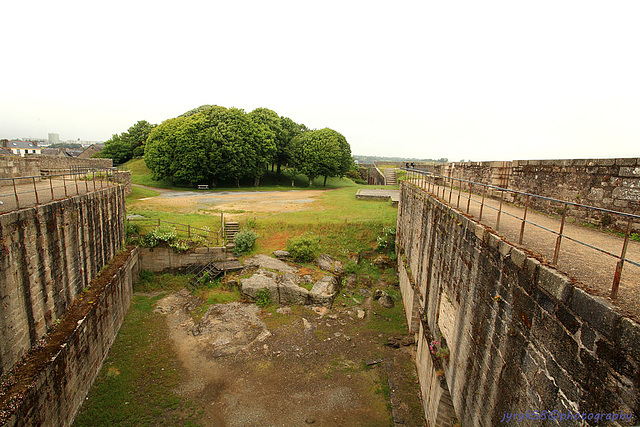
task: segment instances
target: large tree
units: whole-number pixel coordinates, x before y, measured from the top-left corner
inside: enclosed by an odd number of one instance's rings
[[[324,186],[329,176],[342,176],[352,167],[353,163],[351,156],[350,147],[344,136],[334,130],[327,128],[323,129],[310,131],[301,134],[292,140],[291,147],[289,151],[291,159],[294,175],[298,172],[304,173],[309,179],[309,186],[313,185],[313,180],[319,176],[324,176]]]
[[[275,152],[274,133],[266,124],[240,109],[215,106],[204,106],[198,108],[196,112],[165,121],[153,131],[149,138],[145,153],[145,161],[153,173],[154,179],[167,178],[175,182],[187,183],[191,185],[205,182],[215,186],[219,181],[233,179],[237,187],[242,178],[253,178],[257,186]]]
[[[151,131],[156,125],[150,123],[143,119],[130,127],[127,131],[120,134],[114,134],[111,139],[105,142],[105,148],[99,153],[99,157],[106,158],[112,158],[115,164],[120,164],[125,162],[134,157],[142,156],[144,153],[144,145]]]

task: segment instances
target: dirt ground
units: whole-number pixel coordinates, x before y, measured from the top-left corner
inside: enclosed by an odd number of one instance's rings
[[[176,191],[157,189],[152,190],[160,192],[159,196],[141,199],[149,209],[168,207],[191,211],[220,212],[231,213],[235,217],[248,213],[265,213],[292,212],[310,209],[310,205],[314,202],[323,194],[324,190],[259,191],[244,192],[218,192]]]
[[[291,306],[262,310],[252,303],[215,304],[197,323],[189,313],[203,303],[183,289],[158,301],[156,311],[164,314],[170,329],[170,338],[183,366],[185,374],[177,392],[205,408],[200,421],[202,425],[221,426],[299,426],[308,425],[331,426],[387,426],[392,425],[425,426],[415,368],[414,344],[392,348],[385,345],[389,336],[366,326],[382,309],[368,297],[361,301],[362,305],[357,307],[339,302],[326,312],[306,306]],[[367,313],[363,320],[356,315],[359,307]]]

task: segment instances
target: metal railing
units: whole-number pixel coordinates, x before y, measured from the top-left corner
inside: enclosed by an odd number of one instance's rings
[[[189,238],[193,236],[200,236],[209,239],[210,242],[219,245],[223,241],[222,234],[222,226],[217,230],[213,230],[195,227],[190,225],[157,219],[147,218],[128,218],[127,222],[147,222],[159,227],[163,224],[169,224],[174,227],[177,233],[182,233]]]
[[[0,204],[5,205],[12,204],[12,208],[17,209],[28,206],[38,205],[54,200],[58,200],[89,192],[120,183],[118,171],[114,168],[94,168],[80,171],[78,170],[66,173],[32,176],[25,176],[6,178],[0,178]],[[60,189],[65,190],[63,195]]]
[[[455,207],[460,210],[461,200],[464,209],[469,215],[471,202],[479,204],[478,222],[482,222],[485,207],[496,211],[496,231],[499,231],[501,216],[506,215],[521,221],[519,235],[518,244],[522,245],[524,237],[526,223],[556,235],[552,264],[557,265],[563,239],[566,239],[617,259],[611,290],[610,298],[615,299],[617,295],[622,273],[625,263],[640,267],[640,262],[627,258],[627,250],[634,222],[640,222],[640,216],[552,198],[524,192],[442,175],[426,171],[408,168],[399,168],[408,172],[407,181],[421,188],[453,206],[452,199],[455,198]],[[570,207],[574,209],[584,209],[588,212],[598,212],[609,215],[614,215],[626,220],[622,249],[619,255],[607,250],[564,234],[567,213]],[[536,223],[527,219],[528,212],[536,200],[542,200],[562,206],[558,212],[561,216],[559,229],[557,231]],[[524,212],[521,217],[515,214],[504,210],[505,193],[513,196],[512,200],[524,200]],[[499,200],[498,208],[486,203],[487,196],[493,195]],[[474,194],[481,197],[480,201],[472,199]]]

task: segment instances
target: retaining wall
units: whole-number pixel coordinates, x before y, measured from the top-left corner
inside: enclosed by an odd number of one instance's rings
[[[107,168],[112,167],[112,159],[87,159],[67,157],[60,157],[37,155],[27,155],[26,157],[14,156],[0,156],[0,178],[10,178],[26,176],[39,176],[44,173],[54,172],[69,171],[72,166],[94,168]],[[8,186],[13,185],[11,181],[4,181],[0,180],[0,186]]]
[[[486,228],[431,197],[411,184],[402,181],[397,231],[397,242],[401,287],[408,323],[418,339],[417,363],[426,416],[432,425],[451,425],[454,421],[447,413],[450,404],[463,425],[499,425],[505,412],[550,411],[621,414],[632,417],[629,423],[640,423],[640,325],[622,315],[604,299],[592,296],[572,284],[568,277],[501,239]],[[450,357],[436,358],[428,349],[432,340],[438,340],[448,348]],[[561,425],[582,425],[579,421],[565,421]],[[540,425],[539,421],[525,421],[521,425]]]
[[[0,376],[6,372],[55,325],[75,299],[98,273],[121,248],[125,237],[124,226],[125,198],[123,186],[107,188],[61,201],[55,202],[0,215],[0,344]]]
[[[173,249],[165,247],[160,247],[150,248],[140,247],[140,269],[154,272],[158,272],[168,270],[175,270],[190,267],[190,266],[215,259],[223,260],[226,256],[226,249],[222,247],[200,247],[189,253],[176,253]]]
[[[0,426],[70,426],[87,394],[104,361],[124,319],[132,298],[132,284],[138,276],[138,253],[135,249],[119,254],[97,280],[93,281],[89,290],[71,306],[61,323],[47,339],[43,346],[33,351],[24,363],[14,371],[8,387],[3,387],[3,392],[0,396]]]

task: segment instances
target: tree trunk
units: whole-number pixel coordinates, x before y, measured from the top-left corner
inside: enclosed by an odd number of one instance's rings
[[[314,179],[313,177],[309,177],[309,187],[312,187],[313,185],[313,179]]]
[[[259,177],[255,177],[254,182],[254,187],[258,187],[260,183],[260,179]]]
[[[278,161],[277,166],[276,174],[279,175],[281,174],[281,165]]]
[[[235,178],[236,184],[236,188],[239,188],[240,186],[239,182],[239,178]]]
[[[324,180],[323,186],[326,187],[327,177],[329,176],[325,175]]]

